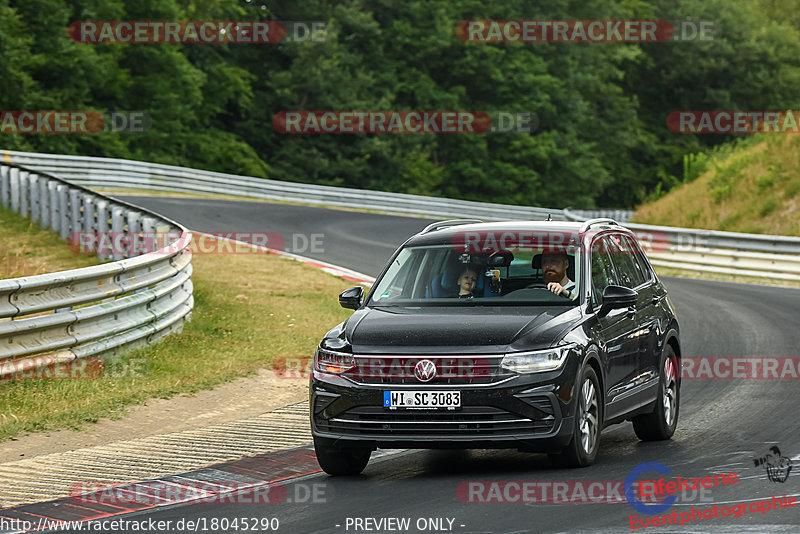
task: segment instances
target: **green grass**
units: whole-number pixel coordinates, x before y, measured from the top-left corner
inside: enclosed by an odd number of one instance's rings
[[[70,250],[65,242],[56,233],[43,229],[38,225],[8,209],[0,207],[0,278],[15,278],[90,266],[99,263],[95,255],[77,255]]]

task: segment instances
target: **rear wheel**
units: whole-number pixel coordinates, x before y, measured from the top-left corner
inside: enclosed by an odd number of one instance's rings
[[[568,445],[558,454],[549,454],[550,458],[560,464],[571,467],[584,467],[593,464],[598,453],[602,418],[602,398],[596,374],[592,367],[586,366],[581,373],[572,439]]]
[[[330,475],[357,475],[361,473],[368,463],[371,455],[371,450],[366,448],[352,447],[343,447],[335,444],[335,441],[330,439],[314,437],[314,446],[317,459],[319,464],[323,471]]]
[[[665,440],[672,437],[677,425],[679,406],[679,372],[678,360],[671,346],[667,345],[664,351],[662,369],[659,384],[659,392],[655,407],[652,413],[638,416],[633,419],[633,425],[635,433],[641,440],[648,441]]]

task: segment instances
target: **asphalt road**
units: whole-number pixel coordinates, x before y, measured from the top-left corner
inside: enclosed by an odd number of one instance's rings
[[[122,199],[149,209],[178,221],[190,229],[205,232],[237,232],[245,234],[239,239],[250,242],[249,233],[267,233],[269,238],[278,233],[283,250],[346,267],[375,277],[400,243],[435,220],[409,217],[388,217],[384,215],[286,204],[276,204],[264,202],[118,195]],[[266,246],[274,246],[268,241]]]
[[[702,493],[687,491],[672,508],[679,512],[747,502],[800,492],[800,433],[798,380],[684,380],[679,425],[672,441],[644,443],[637,440],[629,422],[604,431],[597,463],[590,468],[571,470],[553,467],[545,456],[507,451],[403,451],[372,460],[361,478],[330,478],[322,474],[287,483],[288,496],[296,501],[270,505],[188,505],[128,516],[132,519],[173,520],[205,518],[208,526],[212,518],[279,518],[279,532],[300,533],[398,532],[362,522],[357,529],[354,518],[411,518],[407,532],[629,532],[629,517],[638,513],[628,504],[540,504],[463,502],[456,490],[465,481],[621,481],[641,462],[659,462],[684,478],[736,472],[739,482]],[[307,251],[303,254],[375,276],[398,243],[427,224],[426,220],[269,203],[125,196],[127,200],[176,219],[192,229],[210,231],[268,231],[285,233],[324,233],[324,251]],[[718,356],[797,356],[800,337],[800,290],[664,277],[664,281],[677,308],[685,357]],[[740,518],[712,518],[685,525],[645,529],[649,532],[800,532],[800,506],[763,512],[749,511]],[[770,482],[763,467],[755,467],[752,459],[766,454],[772,445],[778,445],[784,455],[794,459],[794,469],[786,482]],[[314,484],[323,490],[316,502],[296,502]],[[426,518],[445,518],[442,528],[431,528]],[[241,527],[215,531],[242,531]]]

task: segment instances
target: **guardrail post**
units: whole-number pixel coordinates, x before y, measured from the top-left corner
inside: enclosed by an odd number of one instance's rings
[[[70,219],[70,233],[76,241],[80,239],[80,232],[82,232],[81,205],[81,191],[77,189],[69,189]]]
[[[129,211],[127,214],[127,222],[129,235],[131,240],[127,255],[127,257],[132,257],[138,255],[141,247],[141,238],[140,234],[142,230],[141,225],[141,213],[134,211]]]
[[[47,184],[50,210],[49,217],[50,215],[50,221],[49,225],[52,231],[60,231],[60,204],[57,193],[58,182],[54,180],[48,180],[48,186]]]
[[[85,250],[85,252],[94,252],[96,249],[97,233],[96,235],[97,228],[95,216],[95,196],[83,193],[82,198],[83,209],[82,216],[82,223],[83,231],[92,236],[92,240],[84,239],[80,241],[83,243],[87,242],[92,243],[89,250]]]
[[[19,196],[19,214],[24,217],[28,217],[29,211],[30,190],[29,187],[29,171],[20,171],[19,176],[20,193]]]
[[[96,202],[97,210],[97,228],[98,258],[102,261],[112,258],[111,250],[113,249],[113,239],[110,238],[109,231],[109,203],[105,200],[101,199]]]
[[[0,165],[0,203],[5,207],[9,207],[10,203],[10,185],[9,172],[10,168],[4,165]]]
[[[142,227],[144,234],[144,238],[142,244],[144,248],[141,253],[147,253],[152,252],[157,249],[157,243],[156,228],[157,220],[148,216],[142,217]]]
[[[40,177],[35,174],[30,174],[28,177],[29,205],[30,219],[35,222],[39,223],[40,213],[40,191],[39,187]]]
[[[38,181],[39,205],[40,210],[39,219],[40,226],[44,228],[50,228],[50,213],[51,206],[49,200],[49,190],[48,188],[50,180],[43,176],[40,176]]]
[[[12,211],[19,213],[20,197],[19,168],[11,168],[9,172],[10,196],[10,203]]]
[[[59,225],[60,235],[62,239],[66,239],[69,235],[70,231],[69,212],[69,187],[63,184],[59,184],[56,188],[56,194],[58,198],[59,208],[59,218],[60,220]]]
[[[174,237],[170,231],[172,227],[163,224],[156,227],[156,235],[155,250],[168,246],[174,239],[172,238]]]
[[[124,237],[121,237],[125,230],[125,225],[126,221],[125,214],[125,210],[120,206],[112,205],[111,210],[111,226],[112,232],[115,237],[115,243],[119,243],[121,246],[115,246],[113,252],[113,261],[119,261],[125,258],[125,254],[123,254],[123,250],[130,250],[131,242],[131,233]]]

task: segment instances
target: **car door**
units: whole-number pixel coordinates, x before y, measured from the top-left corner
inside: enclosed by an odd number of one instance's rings
[[[637,405],[641,405],[654,399],[658,384],[657,374],[654,378],[652,371],[652,355],[654,351],[653,343],[656,338],[657,326],[656,307],[654,301],[654,288],[651,281],[645,279],[645,275],[641,270],[635,255],[637,248],[630,237],[621,233],[615,233],[608,236],[611,256],[620,285],[636,290],[638,295],[635,313],[633,320],[635,326],[631,335],[636,341],[638,348],[636,360],[636,374],[633,378],[631,384],[638,395]]]
[[[642,402],[646,403],[656,399],[658,392],[658,380],[661,369],[662,335],[666,330],[667,324],[663,306],[666,293],[657,280],[635,239],[630,236],[624,236],[624,241],[632,261],[633,266],[641,279],[640,285],[636,288],[640,295],[640,302],[637,308],[637,319],[642,330],[640,354],[640,375],[643,383],[649,383],[649,387],[642,391]]]
[[[635,335],[637,328],[633,310],[629,309],[615,309],[602,317],[598,317],[592,328],[592,337],[597,340],[601,350],[604,354],[605,376],[606,420],[611,419],[627,412],[637,406],[640,400],[634,390],[634,382],[639,370],[639,338]],[[606,235],[595,237],[591,247],[591,274],[593,311],[597,314],[602,304],[602,292],[609,285],[620,285],[610,253],[613,244]]]

